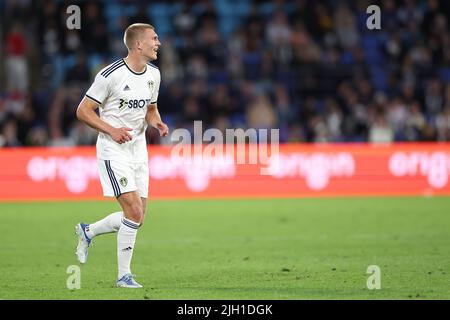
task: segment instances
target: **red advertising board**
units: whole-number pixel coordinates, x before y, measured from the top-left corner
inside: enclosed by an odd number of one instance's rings
[[[362,144],[294,144],[280,145],[278,157],[261,158],[257,163],[253,163],[249,156],[255,152],[246,147],[244,160],[238,158],[237,149],[231,156],[201,152],[203,156],[189,160],[175,157],[172,147],[149,147],[149,170],[150,186],[149,197],[153,199],[188,198],[301,197],[338,196],[413,195],[450,195],[449,173],[450,169],[450,143],[417,143],[380,145]],[[79,147],[75,148],[22,148],[0,149],[0,201],[24,200],[91,199],[102,198],[94,147]]]

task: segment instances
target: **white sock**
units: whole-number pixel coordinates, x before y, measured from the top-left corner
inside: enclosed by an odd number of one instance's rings
[[[121,224],[117,237],[117,245],[118,267],[118,278],[119,280],[124,274],[131,273],[130,266],[138,228],[141,225],[124,217]]]
[[[92,239],[95,236],[107,233],[117,232],[121,225],[121,221],[123,216],[123,212],[121,211],[112,213],[103,219],[91,224],[86,229],[86,233],[88,237]]]

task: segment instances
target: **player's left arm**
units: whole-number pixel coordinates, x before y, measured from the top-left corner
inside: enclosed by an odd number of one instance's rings
[[[146,116],[145,118],[147,123],[158,130],[161,136],[164,137],[169,133],[169,129],[167,125],[162,121],[160,114],[157,107],[157,103],[148,105]]]

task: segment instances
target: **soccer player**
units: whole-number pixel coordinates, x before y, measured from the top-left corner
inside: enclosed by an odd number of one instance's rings
[[[88,249],[94,237],[103,234],[117,232],[118,279],[116,283],[117,287],[138,288],[142,287],[133,277],[130,267],[137,231],[143,224],[146,211],[149,178],[147,146],[145,136],[145,130],[149,124],[158,129],[161,136],[167,136],[169,129],[161,119],[157,106],[157,100],[160,83],[160,70],[149,61],[157,59],[158,50],[161,44],[153,26],[141,23],[129,25],[124,34],[124,42],[128,50],[128,55],[104,68],[99,72],[77,108],[77,118],[99,132],[96,147],[100,179],[104,196],[116,198],[123,211],[111,213],[103,219],[91,224],[80,223],[75,227],[78,238],[76,253],[79,263],[87,263]],[[100,107],[99,116],[94,111]]]

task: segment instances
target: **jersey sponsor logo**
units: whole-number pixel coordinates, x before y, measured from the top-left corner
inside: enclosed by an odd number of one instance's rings
[[[129,99],[131,100],[124,99],[120,99],[119,104],[119,109],[122,109],[123,107],[134,108],[142,108],[149,105],[151,103],[151,99]]]
[[[125,106],[128,105],[128,100],[122,99],[120,99],[119,109],[121,109]]]
[[[126,85],[123,90],[123,91],[127,91],[131,90],[129,86],[127,85]]]

